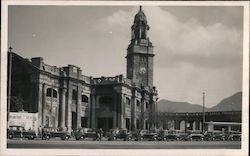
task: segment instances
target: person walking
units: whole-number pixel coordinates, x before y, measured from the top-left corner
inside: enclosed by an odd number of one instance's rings
[[[38,137],[42,138],[42,126],[40,125],[38,129]]]
[[[99,139],[99,130],[97,129],[95,129],[96,139],[97,142]]]
[[[103,140],[102,139],[103,131],[101,127],[99,130],[99,141]]]

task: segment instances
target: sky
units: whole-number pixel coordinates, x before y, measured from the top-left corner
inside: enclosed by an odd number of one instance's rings
[[[205,103],[207,107],[211,107],[217,104],[223,99],[232,95],[237,92],[242,91],[242,68],[243,46],[243,8],[230,6],[143,6],[142,8],[147,17],[150,28],[148,35],[154,46],[154,85],[157,87],[160,99],[167,99],[173,101],[186,102],[202,105],[202,92],[206,93]],[[84,75],[96,77],[105,76],[113,76],[121,74],[126,75],[126,50],[129,44],[131,37],[131,28],[135,14],[138,12],[139,6],[9,6],[8,19],[8,45],[13,47],[14,52],[26,58],[39,57],[43,57],[46,64],[53,65],[60,67],[73,64],[81,68]]]

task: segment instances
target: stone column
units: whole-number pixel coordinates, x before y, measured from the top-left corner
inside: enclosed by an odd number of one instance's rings
[[[130,126],[131,130],[135,129],[136,127],[135,122],[136,124],[135,120],[135,116],[136,112],[135,114],[136,108],[136,102],[134,93],[132,93],[131,100],[131,110],[130,108],[131,112],[131,125]]]
[[[141,129],[145,129],[145,123],[144,125],[145,121],[143,120],[145,120],[144,115],[145,117],[145,112],[144,105],[145,101],[142,97],[141,104]]]
[[[87,121],[87,126],[90,127],[91,127],[91,122],[90,124],[91,120],[91,98],[90,100],[91,96],[89,94],[88,99],[88,105],[87,109],[88,107],[87,116],[88,120]]]
[[[112,96],[114,97],[113,102],[114,105],[113,110],[113,127],[117,127],[118,126],[117,123],[117,95]]]
[[[199,122],[199,130],[202,130],[202,122]]]
[[[65,107],[66,109],[65,105],[66,97],[65,98],[66,90],[63,88],[61,88],[60,91],[60,97],[59,95],[60,99],[59,98],[60,104],[59,102],[60,106],[60,123],[59,124],[60,128],[63,128],[64,130],[65,126],[65,110],[66,112]]]
[[[192,130],[196,130],[196,121],[193,121],[192,124]]]
[[[49,121],[49,126],[54,127],[54,125],[52,125],[53,109],[53,90],[54,88],[55,87],[51,86],[51,91],[50,104],[50,108]]]
[[[121,127],[122,113],[122,97],[120,93],[117,93],[117,127]]]
[[[71,122],[72,118],[71,106],[72,102],[72,89],[69,85],[68,87],[67,96],[67,105],[66,103],[67,107],[66,105],[67,110],[66,115],[67,120],[66,121],[66,125],[67,127],[69,132],[71,132],[72,127],[71,123],[72,125],[72,120]]]
[[[126,128],[126,120],[125,122],[126,118],[125,120],[126,116],[125,118],[126,106],[125,107],[126,103],[126,99],[125,94],[122,94],[122,101],[121,105],[122,105],[121,120],[121,125],[122,127],[120,128]]]
[[[42,125],[43,123],[44,125],[43,119],[44,121],[43,113],[45,108],[44,107],[45,103],[44,105],[45,101],[44,96],[44,85],[41,83],[37,83],[36,86],[35,94],[36,96],[36,101],[38,108],[38,122],[39,120],[38,124],[39,124],[38,126]]]
[[[77,102],[76,100],[77,104],[76,106],[77,120],[77,128],[80,128],[81,126],[81,113],[82,109],[81,104],[82,106],[81,102],[82,103],[81,99],[82,91],[81,86],[78,86],[77,89]]]
[[[47,85],[43,84],[42,91],[42,125],[45,125],[46,124],[46,120],[45,122],[46,118],[46,86]]]
[[[90,109],[91,113],[91,126],[92,128],[96,128],[95,120],[96,120],[95,112],[96,104],[96,95],[95,94],[91,94],[91,111]]]

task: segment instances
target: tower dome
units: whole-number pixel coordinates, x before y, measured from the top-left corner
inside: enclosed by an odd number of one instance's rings
[[[146,24],[147,23],[147,19],[145,14],[144,13],[141,8],[142,8],[140,5],[140,10],[138,12],[135,16],[134,21],[134,23],[142,23]]]

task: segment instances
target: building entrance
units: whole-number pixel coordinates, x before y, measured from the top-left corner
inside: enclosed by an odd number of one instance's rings
[[[102,128],[102,130],[104,130],[106,132],[110,129],[114,128],[113,127],[113,118],[98,118],[97,127],[98,129]]]
[[[72,125],[71,125],[73,130],[76,130],[77,128],[77,116],[76,112],[72,112],[72,123],[71,121]]]
[[[88,118],[86,117],[81,117],[81,127],[88,127],[88,123],[87,125],[88,121]]]

